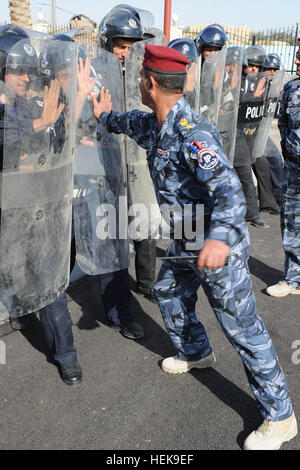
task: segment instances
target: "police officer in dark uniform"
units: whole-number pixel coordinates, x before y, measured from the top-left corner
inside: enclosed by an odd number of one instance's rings
[[[134,319],[130,309],[131,294],[129,284],[129,278],[128,269],[122,269],[111,272],[102,272],[98,275],[99,281],[100,293],[105,313],[111,328],[121,333],[126,338],[135,340],[144,337],[144,332],[143,327]],[[82,47],[78,47],[78,79],[77,84],[78,90],[76,108],[76,145],[80,145],[82,139],[93,142],[93,138],[97,142],[96,129],[97,125],[88,97],[92,90],[95,83],[96,79],[90,72],[91,65],[90,60],[85,53]],[[46,51],[45,58],[44,77],[50,76],[47,68],[53,63],[60,60],[55,53],[55,40],[51,48]],[[70,270],[74,269],[76,258],[76,237],[75,222],[73,217],[71,247],[71,257]],[[81,208],[79,224],[88,223],[88,208],[85,202],[85,208],[86,212]],[[59,34],[54,36],[58,40],[75,42],[70,37],[64,34]],[[98,160],[98,153],[96,149],[94,157]],[[73,216],[77,209],[73,207]],[[103,259],[108,255],[103,252]],[[108,168],[111,162],[106,161]],[[41,61],[43,61],[43,54],[41,54]]]
[[[62,103],[59,83],[53,80],[49,85],[46,101],[46,90],[44,96],[44,103],[38,98],[27,99],[27,92],[32,82],[31,75],[38,76],[37,72],[39,67],[37,55],[26,32],[22,29],[14,26],[8,26],[0,32],[0,82],[1,86],[0,95],[0,119],[1,171],[27,172],[38,162],[26,162],[31,149],[41,152],[45,141],[48,142],[50,132],[50,144],[55,155],[59,155],[65,142],[65,110],[66,102]],[[50,352],[59,365],[62,379],[65,383],[72,386],[80,384],[82,377],[81,367],[77,359],[77,354],[73,343],[72,322],[68,308],[66,294],[53,293],[53,298],[57,298],[39,311],[40,321],[44,329],[47,344]],[[16,312],[34,311],[34,305],[30,306],[30,299],[19,297],[15,294],[7,307],[11,316],[11,324],[14,329],[26,329],[29,325],[30,315],[19,316]],[[31,280],[32,276],[36,276],[36,283],[42,284],[39,279],[43,275],[39,272],[40,266],[35,266],[37,259],[31,260],[29,243],[23,247],[26,252],[22,254],[25,261],[24,274]],[[11,278],[12,285],[9,287],[14,290],[13,282],[16,269],[14,266],[7,266],[8,272],[4,273],[0,268],[3,278],[0,283],[3,289],[0,300],[7,299],[7,289]],[[2,231],[0,241],[2,248],[6,246],[3,238],[5,234],[7,221],[2,207]],[[45,259],[42,267],[46,273],[50,266],[51,260]],[[26,229],[30,238],[31,228],[29,219]],[[11,59],[8,66],[7,58],[12,50]],[[14,217],[22,216],[22,207],[18,215],[17,211]],[[48,211],[51,218],[51,207],[51,203]],[[6,159],[2,158],[4,150],[6,154]],[[40,165],[44,163],[40,156]],[[59,223],[59,215],[55,215]],[[24,194],[25,201],[28,195]],[[48,214],[44,214],[45,220]],[[44,292],[40,292],[41,298]]]
[[[267,141],[265,156],[268,160],[270,169],[270,174],[272,187],[272,191],[278,205],[281,206],[282,202],[283,195],[284,175],[284,168],[283,159],[281,153],[270,136]],[[275,53],[270,53],[267,58],[264,65],[264,71],[271,82],[277,70],[281,70],[281,61],[279,55]],[[280,115],[280,98],[274,115],[274,119],[278,119]]]
[[[264,154],[265,152],[265,148],[260,148],[260,145],[257,146],[260,150],[260,154],[252,156],[256,158],[252,166],[255,175],[257,180],[257,188],[259,200],[259,206],[260,212],[266,212],[275,215],[280,215],[280,209],[277,203],[273,193],[272,183],[271,180],[270,165],[269,161]],[[266,102],[266,108],[267,106],[269,92],[271,85],[272,81],[269,73],[265,73],[265,65],[268,64],[268,56],[266,56],[263,69],[264,74],[266,77],[266,91],[264,95]],[[262,122],[262,126],[267,122],[263,118]],[[265,113],[268,111],[265,109]],[[273,56],[273,61],[275,59]]]
[[[125,58],[131,45],[136,42],[144,39],[144,32],[140,17],[137,9],[126,5],[121,5],[114,8],[103,20],[99,27],[100,37],[100,43],[103,48],[118,57],[123,67],[124,78],[126,73],[125,62]],[[156,240],[149,238],[141,240],[133,240],[135,252],[135,268],[138,293],[143,294],[150,302],[157,303],[153,293],[153,285],[155,280],[156,270]],[[131,200],[130,191],[130,181],[129,183],[129,201],[133,204],[137,202],[142,203],[142,200],[137,201]],[[111,13],[113,13],[113,19],[111,19]],[[132,175],[128,175],[129,180]]]
[[[252,152],[259,123],[262,118],[262,114],[264,107],[264,99],[266,91],[266,78],[262,77],[258,78],[258,72],[262,71],[266,55],[263,49],[257,46],[252,46],[246,49],[248,65],[243,68],[242,80],[240,96],[240,102],[234,159],[234,167],[241,181],[247,204],[246,220],[252,225],[256,227],[269,228],[268,224],[260,218],[256,189],[253,181],[252,172]],[[255,108],[259,110],[254,113],[248,111]]]

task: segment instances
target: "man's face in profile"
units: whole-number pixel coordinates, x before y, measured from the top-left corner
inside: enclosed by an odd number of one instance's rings
[[[114,38],[113,41],[113,54],[119,59],[121,63],[124,63],[126,57],[128,53],[128,50],[136,41],[132,39],[126,38]]]

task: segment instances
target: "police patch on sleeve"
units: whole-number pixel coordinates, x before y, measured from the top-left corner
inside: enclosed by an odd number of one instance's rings
[[[200,168],[204,169],[205,170],[210,170],[214,168],[217,164],[219,160],[218,156],[213,150],[206,148],[207,149],[200,150],[198,154],[198,161]]]

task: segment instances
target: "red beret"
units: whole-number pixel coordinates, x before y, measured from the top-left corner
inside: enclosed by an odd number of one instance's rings
[[[175,49],[170,48],[166,46],[146,45],[145,50],[143,66],[146,68],[155,72],[167,74],[182,74],[186,73],[186,68],[190,63],[186,56],[181,53]]]

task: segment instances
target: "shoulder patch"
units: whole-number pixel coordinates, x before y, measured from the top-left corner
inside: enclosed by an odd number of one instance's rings
[[[217,154],[212,150],[207,148],[204,149],[199,151],[198,156],[198,161],[200,168],[204,169],[205,170],[211,170],[218,164],[219,158]]]
[[[194,160],[198,160],[199,167],[205,170],[210,170],[214,168],[217,164],[219,162],[219,158],[216,152],[209,148],[208,147],[207,142],[203,141],[201,143],[195,140],[194,139],[193,143],[188,145],[190,152],[191,150],[190,158]]]

